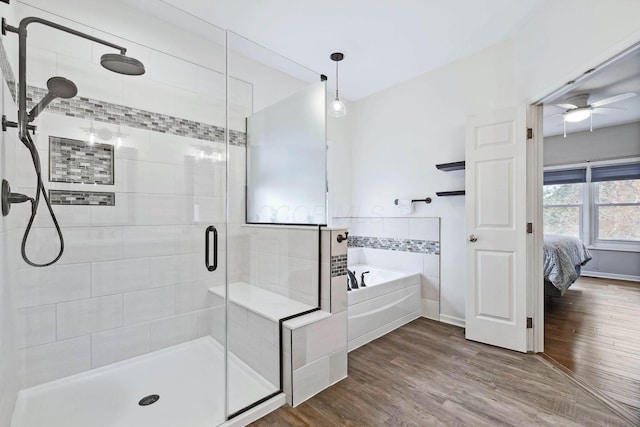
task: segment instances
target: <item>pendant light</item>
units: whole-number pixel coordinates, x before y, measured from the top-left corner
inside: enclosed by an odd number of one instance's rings
[[[338,63],[344,59],[344,54],[340,52],[335,52],[330,55],[330,59],[336,62],[336,94],[334,99],[329,106],[328,114],[333,117],[342,117],[346,115],[346,108],[345,104],[341,101],[339,97],[338,86]]]

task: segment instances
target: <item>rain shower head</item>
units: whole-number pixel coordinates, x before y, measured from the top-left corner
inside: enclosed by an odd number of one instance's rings
[[[123,54],[110,53],[102,55],[100,62],[103,67],[113,72],[126,75],[137,76],[145,74],[145,68],[143,63],[135,58],[129,57]]]
[[[28,121],[31,122],[56,98],[62,98],[67,99],[75,97],[78,91],[77,87],[74,82],[63,77],[51,77],[47,82],[48,93],[28,114]]]

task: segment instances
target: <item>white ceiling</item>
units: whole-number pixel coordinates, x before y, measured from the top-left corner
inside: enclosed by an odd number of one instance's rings
[[[567,93],[545,103],[544,108],[544,122],[543,127],[545,136],[559,135],[563,134],[563,116],[553,116],[566,110],[553,104],[564,102],[569,97],[579,94],[589,94],[589,103],[627,92],[635,92],[636,96],[622,101],[606,105],[606,107],[619,108],[614,114],[593,114],[593,129],[631,122],[640,121],[640,49],[636,49],[633,53],[595,72],[590,76],[578,83]],[[568,133],[590,130],[590,123],[588,119],[577,123],[566,123]]]
[[[220,27],[231,30],[299,63],[334,78],[335,64],[328,58],[331,52],[340,51],[345,53],[345,59],[340,65],[340,92],[347,99],[356,100],[374,93],[481,50],[507,38],[521,25],[538,5],[549,0],[328,0],[318,2],[297,0],[163,0]]]

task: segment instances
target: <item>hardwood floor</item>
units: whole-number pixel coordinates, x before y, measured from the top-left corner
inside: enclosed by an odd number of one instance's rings
[[[640,283],[605,279],[581,277],[572,286],[563,297],[548,297],[545,303],[545,353],[570,370],[581,380],[589,384],[624,407],[636,417],[640,426]]]
[[[348,378],[322,392],[295,408],[286,405],[251,425],[258,426],[391,426],[404,425],[426,426],[439,425],[446,426],[545,425],[576,426],[629,425],[605,405],[576,385],[562,373],[542,362],[540,356],[517,353],[465,340],[463,329],[426,319],[420,318],[350,353]]]

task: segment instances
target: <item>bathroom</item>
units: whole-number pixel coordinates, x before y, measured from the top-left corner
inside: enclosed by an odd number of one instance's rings
[[[333,98],[333,64],[327,56],[325,75],[283,57],[234,32],[221,29],[160,0],[89,2],[80,7],[72,0],[13,0],[0,3],[4,26],[1,47],[3,131],[0,152],[0,174],[6,184],[0,233],[0,426],[35,426],[244,425],[286,403],[294,406],[348,376],[347,353],[419,316],[440,319],[440,220],[434,193],[400,194],[402,210],[390,198],[356,210],[351,199],[351,126],[346,119],[327,116],[327,106]],[[347,270],[355,270],[358,282],[370,265],[377,268],[364,288],[348,290]],[[463,185],[463,174],[453,173],[451,185]],[[461,204],[459,197],[444,203]]]

